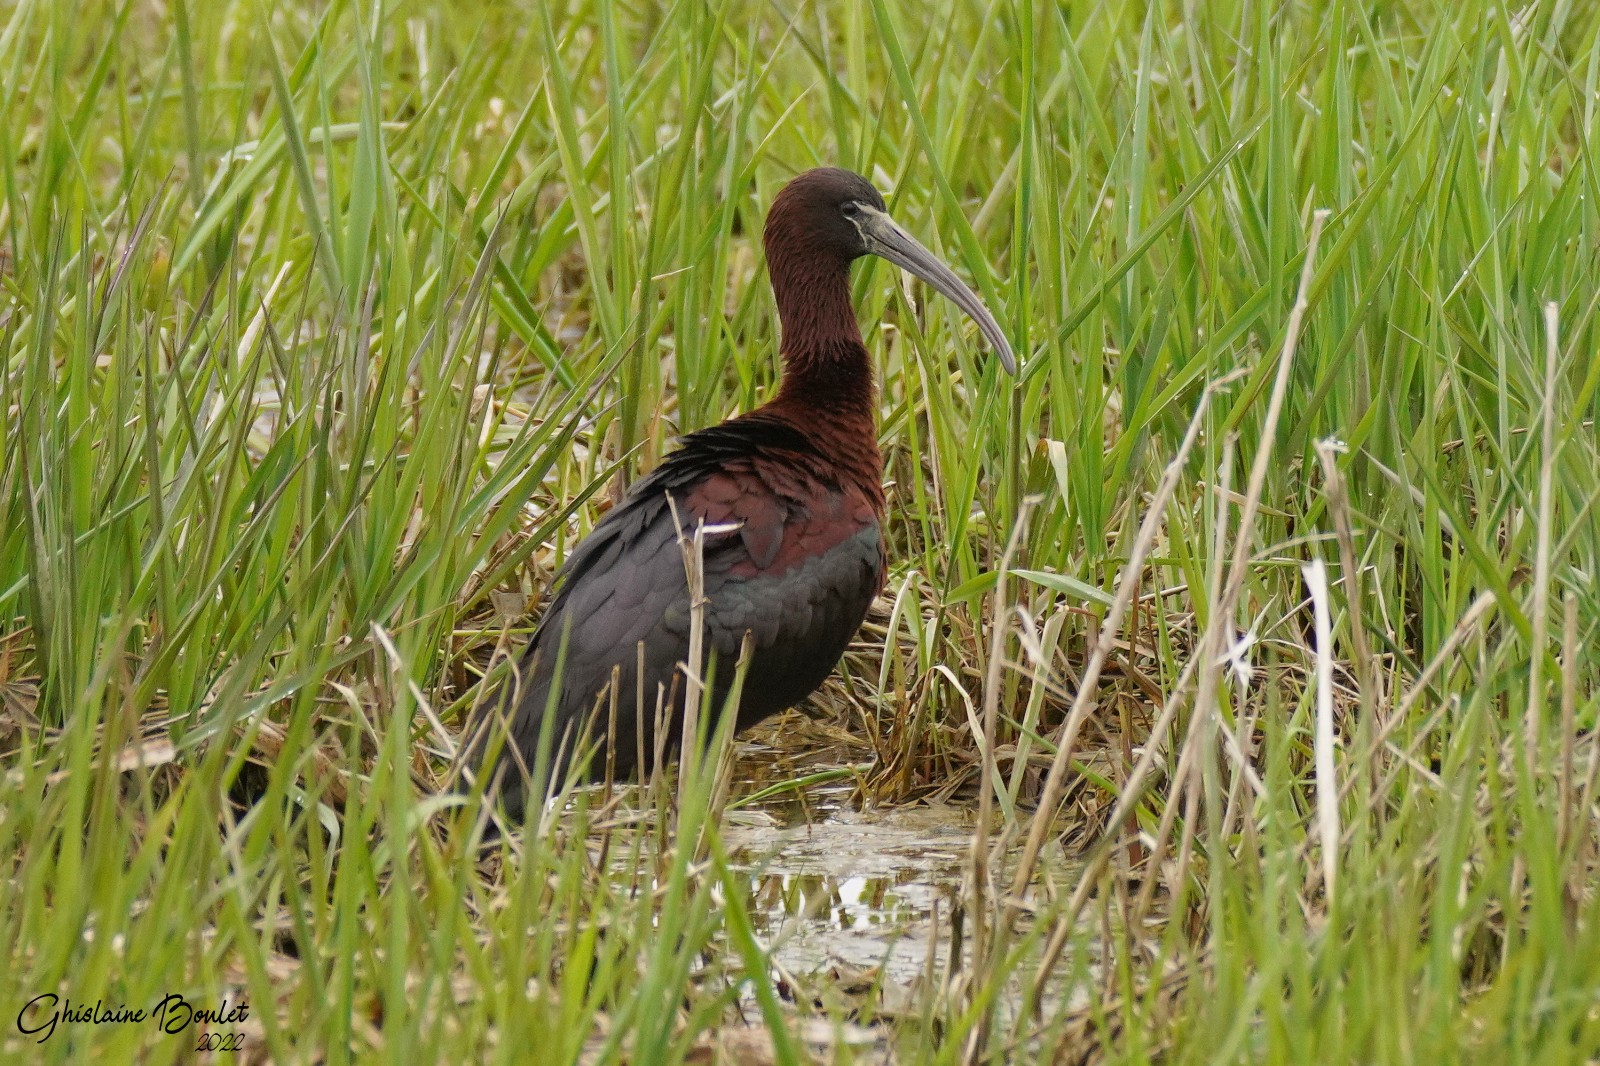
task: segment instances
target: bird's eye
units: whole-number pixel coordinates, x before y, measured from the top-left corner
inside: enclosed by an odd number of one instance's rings
[[[859,202],[855,201],[847,201],[842,205],[841,210],[845,217],[851,219],[857,218],[861,213],[861,208]]]

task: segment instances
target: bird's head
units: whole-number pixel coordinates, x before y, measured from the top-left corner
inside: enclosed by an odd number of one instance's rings
[[[973,318],[1008,372],[1015,373],[1015,360],[1005,333],[975,293],[953,273],[951,269],[889,217],[883,197],[864,177],[840,168],[826,167],[809,170],[792,179],[777,195],[768,215],[763,237],[769,264],[776,274],[780,264],[808,263],[844,269],[855,259],[870,254],[885,258],[922,279]]]

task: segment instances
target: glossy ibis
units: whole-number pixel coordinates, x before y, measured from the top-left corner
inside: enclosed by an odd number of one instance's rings
[[[736,714],[740,730],[795,704],[820,686],[842,655],[884,581],[882,462],[876,442],[874,372],[852,307],[848,267],[862,255],[876,254],[917,275],[972,316],[1008,371],[1016,369],[1006,336],[976,295],[945,265],[888,217],[882,196],[867,180],[846,170],[820,167],[795,177],[778,193],[765,222],[764,245],[781,327],[782,378],[776,398],[745,415],[690,434],[651,474],[639,481],[572,552],[511,681],[481,715],[470,761],[483,773],[493,724],[503,719],[508,729],[499,772],[502,801],[518,815],[546,725],[553,755],[547,781],[560,782],[573,756],[597,749],[588,765],[590,779],[602,778],[609,762],[624,777],[654,760],[657,700],[671,714],[664,749],[678,741],[685,685],[679,666],[688,658],[691,611],[679,532],[704,522],[705,651],[716,660],[710,707],[722,708],[747,631],[753,652]],[[609,694],[614,675],[618,683],[615,714]]]

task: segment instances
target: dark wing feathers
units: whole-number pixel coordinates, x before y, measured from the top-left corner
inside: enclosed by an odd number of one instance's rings
[[[831,481],[823,458],[804,435],[784,423],[749,416],[684,437],[683,447],[637,484],[575,549],[559,576],[559,588],[536,628],[520,666],[521,681],[511,713],[511,738],[532,767],[564,631],[568,631],[561,691],[555,701],[554,742],[571,747],[617,666],[621,675],[617,736],[610,738],[618,771],[632,771],[637,745],[638,644],[644,642],[644,686],[648,714],[661,690],[675,692],[674,669],[687,656],[690,616],[687,587],[669,496],[687,530],[697,522],[723,529],[705,537],[706,640],[717,661],[713,699],[720,704],[747,630],[755,651],[740,703],[741,727],[800,701],[825,679],[852,637],[881,585],[884,559],[876,512],[865,495]],[[515,771],[505,774],[506,799],[514,807],[521,797]],[[646,721],[644,751],[652,750],[651,723]],[[597,758],[591,769],[603,774],[605,761]]]

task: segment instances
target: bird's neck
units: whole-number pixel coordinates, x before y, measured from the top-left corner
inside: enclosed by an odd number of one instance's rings
[[[780,354],[784,365],[779,394],[774,402],[808,417],[844,416],[853,421],[875,421],[876,393],[873,371],[852,304],[848,264],[807,257],[786,261],[781,257],[772,262],[772,282],[780,319]]]
[[[812,264],[783,265],[774,269],[773,283],[780,319],[780,347],[783,369],[778,395],[764,407],[810,437],[850,480],[881,502],[882,461],[876,443],[876,385],[870,356],[865,347],[852,304],[847,264]]]

